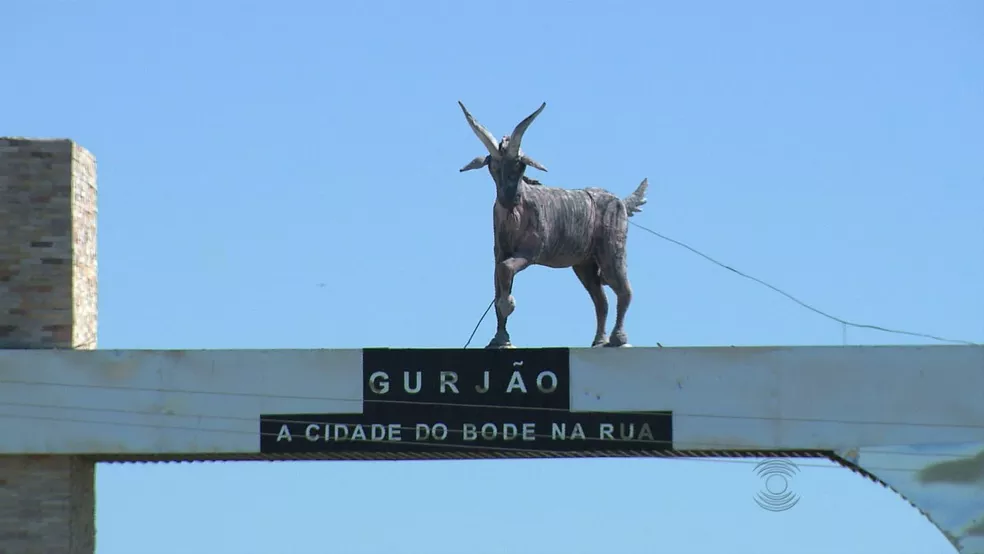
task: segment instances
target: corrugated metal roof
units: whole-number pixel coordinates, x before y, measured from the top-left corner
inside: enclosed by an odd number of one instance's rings
[[[89,458],[102,463],[196,463],[246,461],[284,462],[289,461],[400,461],[457,460],[526,459],[639,458],[767,458],[828,459],[894,492],[931,521],[927,514],[898,491],[867,470],[837,455],[833,451],[813,450],[733,450],[713,451],[709,450],[669,451],[624,450],[592,452],[579,452],[495,451],[484,450],[473,452],[460,451],[444,453],[332,453],[284,454],[240,453],[201,455],[161,455],[157,454],[107,455]]]
[[[563,452],[506,450],[498,451],[490,450],[443,452],[410,452],[406,453],[390,452],[381,453],[371,452],[334,452],[279,454],[247,453],[188,454],[141,454],[103,455],[92,458],[99,462],[116,463],[165,463],[188,462],[251,461],[378,461],[512,459],[614,458],[637,458],[641,457],[668,458],[827,458],[843,464],[853,465],[837,456],[831,451],[805,450],[730,450],[714,451],[710,450],[688,451],[617,450],[588,452],[571,451]]]

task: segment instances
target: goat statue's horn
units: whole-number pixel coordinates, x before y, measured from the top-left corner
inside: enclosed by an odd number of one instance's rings
[[[508,153],[514,156],[518,156],[523,136],[527,129],[533,121],[542,111],[545,108],[546,104],[544,101],[538,109],[519,123],[515,128],[509,138],[508,147]]]
[[[500,154],[498,148],[498,144],[491,132],[486,129],[483,125],[476,121],[461,101],[457,101],[464,114],[468,123],[475,134],[485,146],[493,157],[499,158]]]

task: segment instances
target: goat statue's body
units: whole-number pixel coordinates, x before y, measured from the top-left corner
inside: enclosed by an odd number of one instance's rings
[[[483,128],[459,102],[473,130],[486,146],[491,155],[477,158],[460,170],[475,169],[487,165],[497,187],[497,197],[493,209],[495,272],[495,309],[497,317],[497,332],[487,348],[511,347],[511,342],[506,327],[507,318],[515,309],[512,287],[515,275],[532,264],[556,268],[572,268],[593,301],[596,314],[596,332],[591,346],[623,346],[628,344],[623,322],[633,293],[627,275],[626,250],[628,218],[639,212],[646,199],[647,180],[643,180],[634,193],[623,199],[603,189],[591,188],[574,190],[543,186],[522,174],[528,165],[546,171],[543,166],[524,155],[519,148],[523,133],[545,104],[517,126],[512,135],[496,143],[489,132]],[[610,339],[604,334],[609,305],[602,285],[608,285],[617,295],[616,321]]]

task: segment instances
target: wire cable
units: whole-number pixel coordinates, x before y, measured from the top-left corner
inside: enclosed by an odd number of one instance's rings
[[[577,414],[566,409],[532,406],[532,407],[501,405],[471,404],[458,402],[444,402],[409,400],[401,400],[310,395],[289,395],[266,392],[236,392],[154,387],[137,387],[112,385],[78,384],[0,379],[0,383],[30,386],[44,386],[160,393],[207,395],[225,397],[245,397],[326,402],[342,402],[355,404],[412,405],[458,408],[476,408]],[[984,428],[984,424],[951,424],[909,421],[909,422],[796,417],[754,416],[727,414],[674,412],[675,417],[714,418],[736,420],[805,422],[810,423],[831,423],[851,425],[879,425],[884,426],[979,429]],[[649,412],[638,411],[622,411],[617,413],[643,415]]]
[[[495,301],[494,298],[480,318],[476,324],[468,339],[463,347],[467,349],[484,319],[494,304]]]
[[[789,299],[802,307],[819,315],[848,327],[874,330],[894,334],[912,336],[950,343],[980,346],[981,344],[975,342],[958,339],[952,339],[924,333],[888,328],[875,325],[852,322],[823,311],[763,280],[747,274],[721,262],[687,244],[657,232],[633,221],[629,221],[629,223],[659,238],[684,248],[716,265],[734,273],[739,276],[753,281]]]
[[[411,405],[458,408],[475,408],[540,412],[550,412],[574,415],[578,414],[567,409],[546,407],[474,404],[455,402],[445,402],[364,398],[312,395],[292,395],[267,392],[244,392],[212,391],[176,388],[88,384],[80,383],[64,383],[7,379],[0,379],[0,384],[6,384],[28,386],[42,386],[135,392],[202,395],[209,395],[221,397],[245,397],[269,399],[300,400],[323,402],[339,402],[356,404]],[[968,424],[956,424],[912,421],[887,421],[797,417],[760,416],[709,413],[703,412],[681,412],[673,411],[673,418],[682,417],[775,422],[777,421],[853,425],[875,425],[891,427],[917,427],[959,429],[984,429],[984,423]],[[645,415],[651,411],[618,411],[622,414]]]
[[[876,325],[853,322],[833,315],[818,308],[763,280],[745,273],[719,261],[712,257],[681,241],[672,238],[630,220],[629,223],[654,236],[686,249],[710,262],[735,274],[765,287],[783,296],[804,308],[823,317],[843,325],[846,333],[846,327],[875,330],[891,334],[904,335],[929,339],[941,342],[977,346],[981,346],[981,343],[959,339],[953,339],[929,334],[889,328]],[[464,348],[467,348],[495,300],[493,300],[478,321]]]
[[[521,410],[529,412],[553,412],[576,416],[578,412],[557,408],[509,406],[505,405],[481,405],[461,403],[378,399],[364,399],[339,397],[236,392],[102,385],[0,380],[3,384],[80,388],[89,389],[220,396],[344,402],[363,404],[384,404],[452,407],[479,407],[485,409]],[[96,412],[117,413],[146,417],[194,419],[200,425],[203,421],[216,420],[249,422],[251,427],[257,423],[258,417],[193,413],[174,413],[105,407],[61,405],[0,401],[0,406],[52,410],[70,410]],[[948,424],[944,423],[869,421],[821,418],[783,418],[771,416],[743,416],[723,414],[689,413],[673,411],[674,419],[687,417],[728,419],[732,420],[785,421],[846,424],[850,425],[911,426],[960,429],[979,429],[984,427],[979,424]],[[196,432],[245,433],[256,436],[254,430],[247,431],[138,423],[133,424],[139,426],[147,426],[159,429],[173,429]],[[962,453],[932,452],[916,452],[893,449],[898,447],[878,447],[881,453],[921,457],[964,457]],[[696,446],[690,450],[723,451],[736,449],[733,444],[716,443],[697,441],[684,441]],[[76,419],[54,418],[59,421],[119,425],[129,425],[129,422],[109,421],[89,421]],[[0,418],[7,417],[35,418],[40,417],[20,413],[12,414],[0,414]],[[320,421],[289,420],[294,423],[332,423]],[[647,412],[630,411],[623,413],[641,415]],[[338,412],[339,417],[345,416],[345,412]],[[651,445],[653,441],[641,441]],[[48,416],[40,419],[53,419]]]
[[[257,423],[259,417],[250,417],[230,415],[165,413],[158,411],[147,411],[119,408],[55,405],[18,402],[0,402],[0,407],[6,406],[50,410],[72,410],[88,412],[102,412],[151,417],[196,419],[199,423],[210,420],[221,420],[235,422],[246,422],[253,426]],[[332,424],[340,424],[355,425],[353,422],[315,420],[277,417],[275,421],[293,424]],[[253,430],[248,431],[180,426],[159,426],[163,428],[171,428],[179,430],[192,431],[221,432],[255,434]],[[738,447],[718,442],[684,441],[688,444],[698,445],[703,449],[719,449],[732,450]],[[889,453],[922,457],[961,456],[964,454],[931,452],[912,452],[898,451]],[[647,444],[654,442],[640,439],[619,439],[620,442]],[[0,417],[35,417],[21,414],[0,414]],[[92,422],[94,423],[117,424],[127,424],[127,422],[104,422]],[[534,434],[539,438],[548,438],[547,434]],[[349,414],[335,413],[334,416],[355,415],[361,414]],[[464,431],[455,431],[449,429],[449,433],[461,433]],[[158,426],[156,424],[139,424],[144,425]],[[414,429],[409,426],[402,429]],[[72,422],[69,418],[64,422]],[[599,441],[600,439],[584,439]],[[782,450],[789,450],[792,448],[783,448]],[[572,415],[578,415],[575,411]],[[748,447],[753,450],[759,449]]]
[[[77,423],[91,425],[106,425],[153,429],[157,431],[176,431],[213,433],[276,437],[279,433],[265,433],[258,430],[221,429],[183,425],[167,425],[130,421],[110,421],[21,414],[0,413],[0,419],[19,419],[65,423]],[[709,451],[707,456],[697,457],[683,455],[653,447],[653,441],[634,439],[619,439],[619,443],[640,444],[639,449],[635,452],[644,452],[654,454],[646,457],[662,459],[689,459],[711,461],[718,461],[717,458],[729,458],[728,452],[737,449],[718,445],[707,445],[711,447],[717,446],[721,451],[712,448],[700,449]],[[427,442],[412,440],[400,440],[401,444],[436,447],[474,451],[522,454],[565,454],[561,451],[553,452],[540,449],[520,448],[476,444],[472,445]],[[351,422],[332,422],[277,418],[276,423],[331,425],[355,425]],[[920,469],[897,467],[863,467],[867,471],[873,473],[890,471],[899,472],[914,472]],[[902,453],[898,454],[909,454],[940,458],[965,457],[961,453]],[[807,465],[796,463],[800,467],[841,468],[839,465]],[[106,412],[140,413],[127,410],[110,410],[95,408]],[[761,458],[777,458],[766,450],[761,453]],[[448,434],[463,434],[462,430],[448,429]],[[624,448],[614,448],[612,452],[632,452]],[[552,438],[546,434],[535,434],[535,438]],[[257,419],[247,418],[251,425],[256,425]],[[404,430],[415,430],[412,426],[399,426]],[[751,460],[740,460],[745,463],[759,463]],[[825,456],[818,455],[807,457],[826,458]],[[64,407],[64,409],[81,409],[77,407]],[[148,414],[147,415],[165,416],[163,414]],[[587,452],[589,458],[594,452]],[[597,443],[601,439],[592,439]],[[576,450],[571,454],[579,454]],[[687,452],[697,451],[692,449]]]

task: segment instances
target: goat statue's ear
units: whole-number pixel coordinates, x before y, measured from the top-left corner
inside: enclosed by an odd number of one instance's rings
[[[488,164],[490,156],[480,156],[475,158],[466,165],[458,171],[461,172],[478,169]]]
[[[521,161],[528,166],[533,167],[541,171],[547,172],[547,169],[543,165],[536,161],[524,155],[521,156]]]

